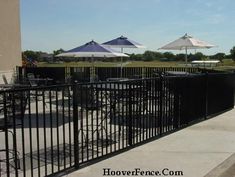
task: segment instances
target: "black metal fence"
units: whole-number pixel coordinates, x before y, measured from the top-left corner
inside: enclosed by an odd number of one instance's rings
[[[200,120],[204,120],[209,117],[234,107],[234,75],[230,74],[199,74],[195,75],[177,77],[173,76],[140,79],[118,82],[108,82],[86,83],[30,88],[25,88],[1,91],[0,94],[1,102],[0,113],[1,127],[0,136],[1,142],[6,142],[0,144],[0,172],[1,176],[46,176],[57,173],[70,168],[78,168],[82,165],[122,150],[133,147],[138,144],[174,131]]]
[[[32,73],[36,76],[43,78],[52,78],[54,84],[59,84],[67,83],[72,80],[75,80],[79,82],[89,82],[91,76],[96,78],[96,80],[105,81],[109,78],[121,78],[121,67],[94,67],[96,68],[88,67],[31,67],[33,68],[27,67],[17,67],[18,81],[22,81],[26,79],[28,73]],[[219,71],[212,70],[203,68],[195,68],[187,67],[189,68],[181,67],[124,67],[122,71],[122,78],[130,78],[134,79],[143,78],[148,78],[157,77],[158,73],[170,71],[177,71],[191,73],[218,73]]]

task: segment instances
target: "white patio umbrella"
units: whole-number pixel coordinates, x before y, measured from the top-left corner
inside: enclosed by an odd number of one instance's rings
[[[101,45],[103,45],[108,47],[117,48],[121,48],[121,53],[123,53],[123,48],[144,48],[146,47],[141,44],[132,40],[128,39],[127,37],[121,36],[117,38],[106,42]],[[122,67],[123,59],[121,56],[121,78],[122,76]]]
[[[88,57],[92,59],[92,68],[94,68],[94,58],[99,58],[106,57],[104,58],[117,57],[129,57],[129,56],[123,53],[121,53],[112,49],[111,49],[99,44],[93,40],[79,47],[72,49],[60,54],[56,55],[56,57]],[[93,77],[91,77],[91,81],[93,81]]]
[[[188,49],[194,49],[211,48],[216,46],[211,44],[210,44],[204,41],[194,38],[191,36],[187,35],[187,32],[185,35],[178,39],[158,49],[169,50],[185,50],[185,62],[187,65],[187,53]]]

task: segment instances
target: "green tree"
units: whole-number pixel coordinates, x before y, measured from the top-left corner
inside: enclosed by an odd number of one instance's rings
[[[163,57],[169,59],[170,60],[174,60],[175,59],[175,55],[171,52],[165,52],[164,54],[163,52]]]
[[[224,53],[218,53],[216,54],[210,57],[212,57],[212,58],[220,61],[221,63],[222,61],[222,60],[226,58],[226,54]]]
[[[129,57],[129,60],[134,61],[142,61],[143,59],[143,55],[141,54],[136,54],[132,53]]]
[[[155,59],[158,60],[159,60],[165,57],[164,56],[161,52],[155,52],[154,56],[155,54]]]
[[[38,61],[40,57],[40,52],[33,51],[29,50],[27,50],[23,52],[23,55],[32,60],[34,60]]]
[[[194,54],[192,54],[190,53],[188,57],[188,60],[191,61],[197,60],[201,60],[205,59],[205,57],[203,53],[199,52],[198,52]]]
[[[235,46],[230,50],[231,56],[231,57],[233,60],[234,62],[235,60]]]
[[[199,52],[198,52],[194,54],[195,60],[203,60],[205,57],[203,53]]]
[[[182,54],[176,54],[175,59],[177,61],[185,61],[185,54],[181,53]]]
[[[155,58],[155,52],[149,51],[145,51],[143,55],[143,60],[148,61],[153,61]]]
[[[64,51],[61,47],[60,49],[56,50],[53,51],[53,56],[55,56],[59,54],[64,52]]]

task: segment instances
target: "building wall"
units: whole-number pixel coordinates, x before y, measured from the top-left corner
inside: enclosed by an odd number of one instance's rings
[[[21,52],[20,21],[20,13],[19,9],[20,7],[19,0],[0,0],[0,83],[4,82],[3,81],[2,78],[2,74],[5,74],[9,82],[11,79],[11,77],[14,71],[16,66],[20,66],[21,64]]]

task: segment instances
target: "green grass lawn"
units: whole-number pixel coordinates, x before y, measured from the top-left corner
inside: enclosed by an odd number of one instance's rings
[[[162,67],[176,67],[183,63],[181,62],[169,62],[153,61],[149,62],[141,61],[129,61],[131,62],[123,63],[124,68],[125,67]],[[40,67],[88,67],[92,66],[92,63],[90,62],[76,62],[52,63],[48,63],[42,62],[37,65]],[[96,61],[98,62],[94,62],[94,66],[99,67],[115,67],[120,66],[121,63],[119,62],[104,62]]]
[[[181,67],[184,63],[185,62],[167,61],[169,62],[155,61],[148,61],[150,62],[144,61],[131,61],[127,62],[124,62],[123,67]],[[80,61],[78,62],[73,62],[55,63],[50,63],[42,62],[37,65],[40,67],[89,67],[93,65],[91,62],[88,62]],[[230,70],[235,69],[235,63],[234,61],[230,59],[226,59],[216,67],[213,69],[224,70]],[[94,61],[94,66],[99,67],[115,67],[120,66],[120,62],[106,62],[96,61],[95,63]]]
[[[231,59],[224,59],[222,63],[221,63],[215,68],[218,70],[235,70],[235,62]]]

